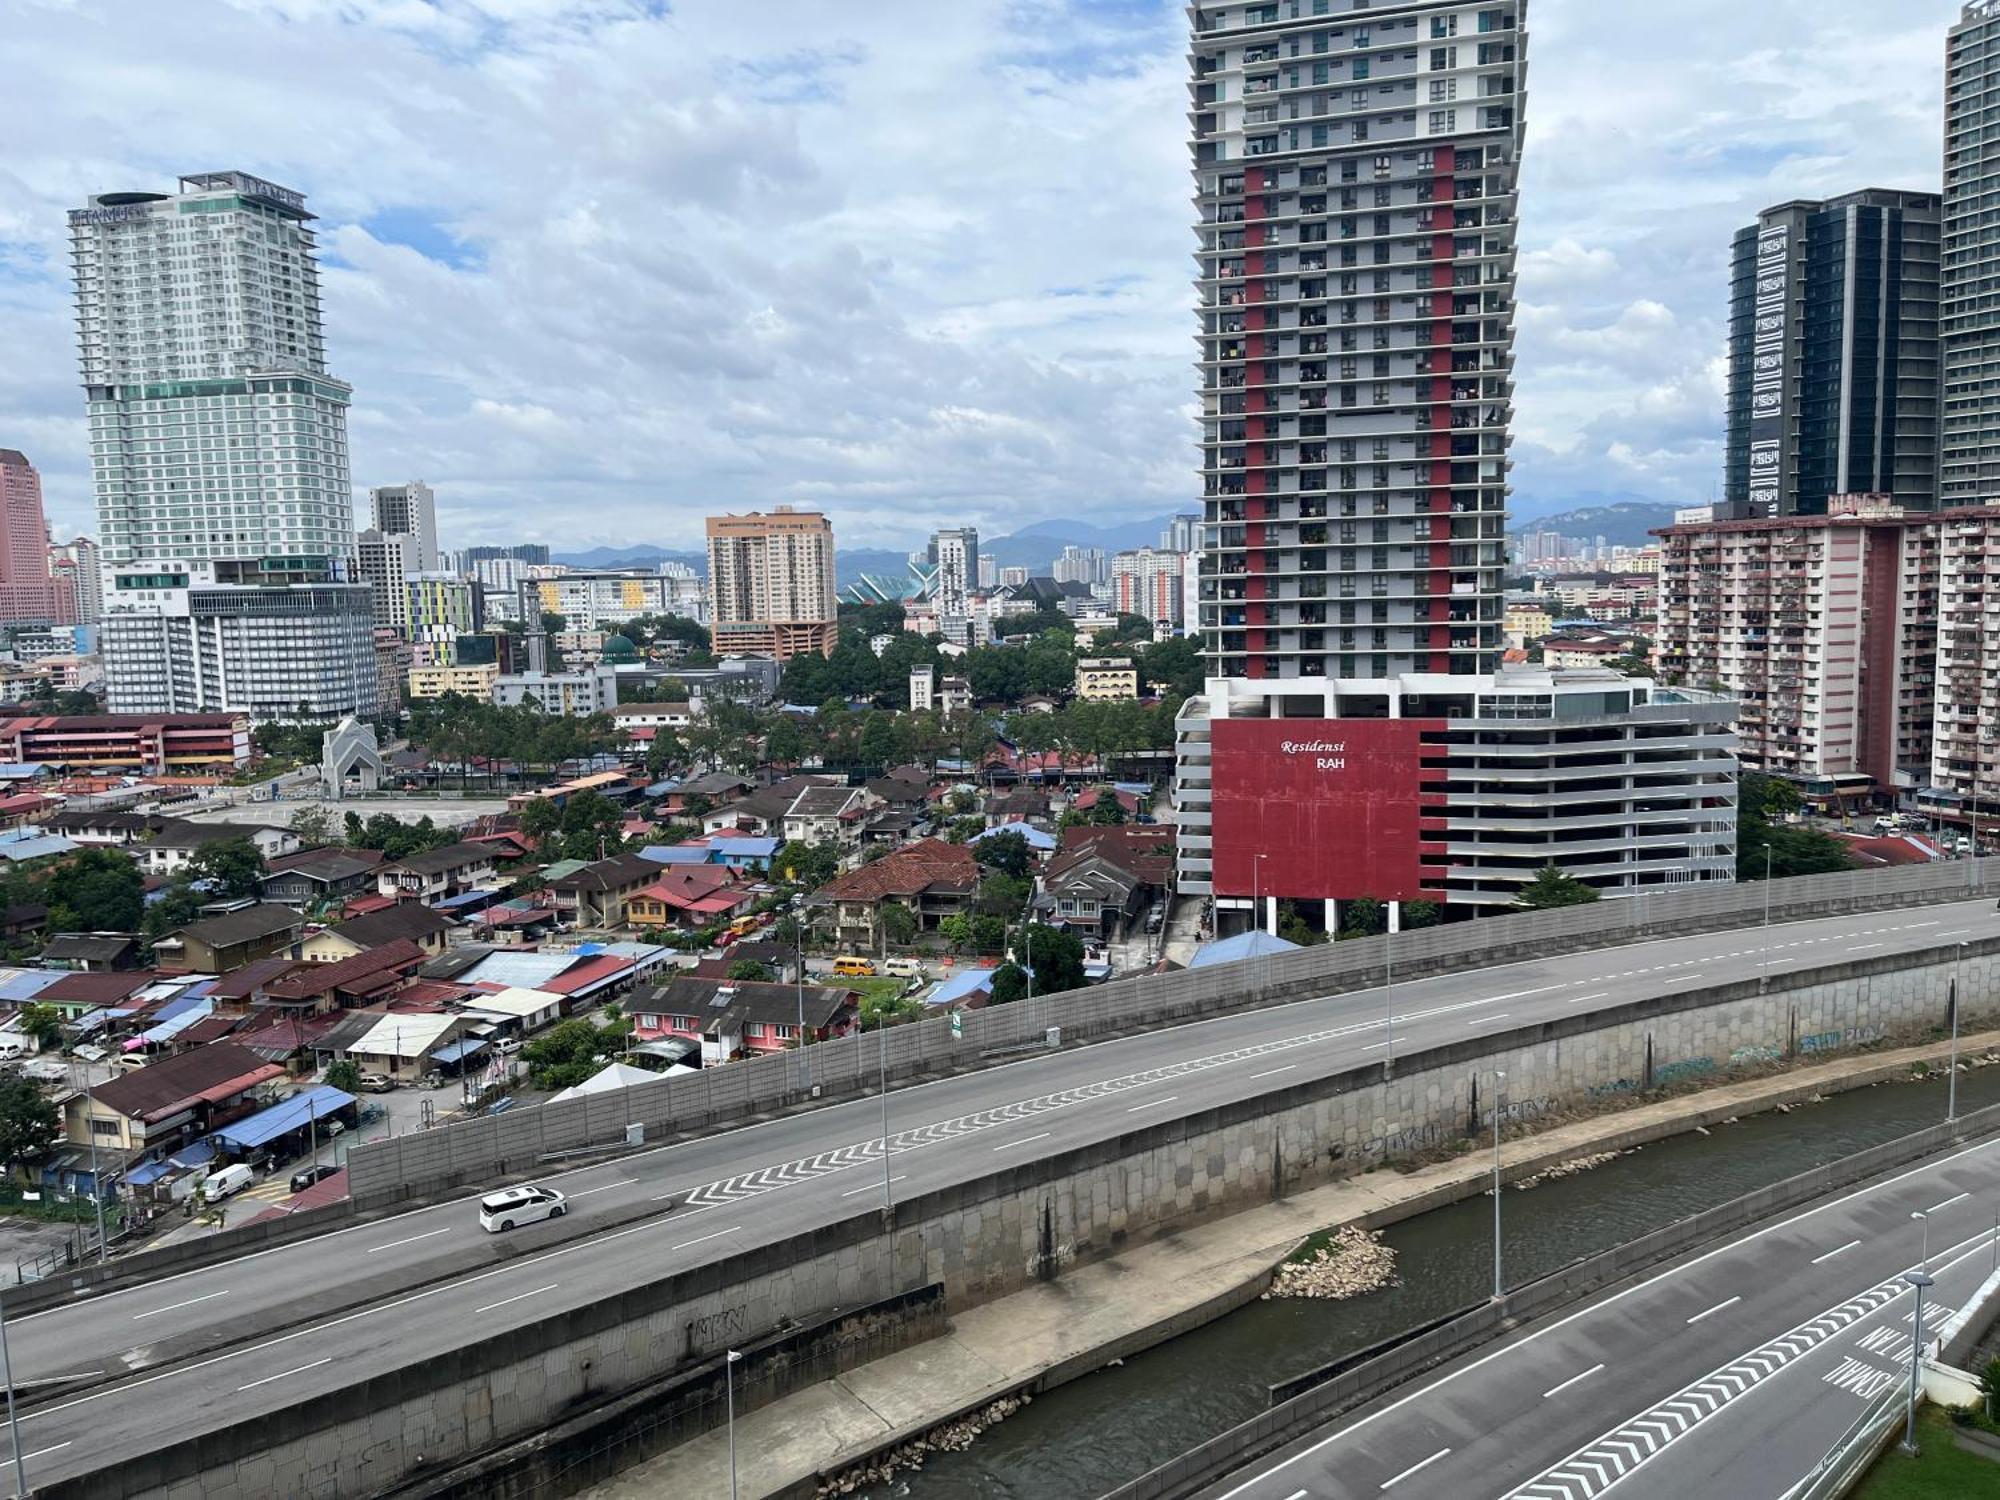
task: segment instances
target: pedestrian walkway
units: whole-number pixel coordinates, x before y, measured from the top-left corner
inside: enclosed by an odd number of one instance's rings
[[[1048,1389],[1206,1323],[1259,1295],[1276,1268],[1308,1234],[1358,1221],[1374,1228],[1484,1190],[1491,1159],[1479,1153],[1400,1172],[1363,1174],[1161,1237],[1067,1272],[1058,1280],[952,1314],[948,1333],[784,1398],[735,1421],[740,1500],[758,1500],[851,1465],[1011,1392]],[[1935,1043],[1791,1070],[1606,1114],[1502,1142],[1503,1167],[1511,1178],[1588,1153],[1619,1150],[1811,1096],[1908,1076],[1914,1067],[1949,1055],[1950,1043]],[[720,1428],[581,1493],[593,1500],[659,1500],[665,1496],[730,1494],[728,1435]],[[1961,1039],[1961,1053],[1972,1056],[2000,1046],[2000,1031]]]

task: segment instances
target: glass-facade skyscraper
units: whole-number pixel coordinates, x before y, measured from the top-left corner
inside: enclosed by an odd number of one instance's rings
[[[1725,498],[1752,516],[1823,515],[1832,494],[1882,494],[1911,509],[1929,509],[1937,491],[1940,198],[1932,193],[1871,189],[1824,201],[1794,201],[1768,208],[1732,242]]]

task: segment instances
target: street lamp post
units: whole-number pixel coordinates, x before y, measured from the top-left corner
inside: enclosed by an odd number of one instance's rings
[[[1909,1387],[1906,1405],[1906,1430],[1902,1446],[1907,1454],[1914,1455],[1918,1452],[1914,1427],[1922,1348],[1924,1291],[1935,1283],[1928,1271],[1928,1211],[1913,1211],[1910,1217],[1923,1223],[1923,1244],[1920,1270],[1905,1273],[1902,1279],[1915,1290]]]
[[[727,1351],[725,1364],[730,1485],[731,1500],[737,1500],[738,1493],[736,1449],[734,1435],[733,1378],[733,1366],[744,1357],[741,1353],[732,1349]]]
[[[887,1028],[885,1024],[878,1024],[883,1174],[884,1202],[885,1213],[893,1211],[892,1182],[890,1168],[890,1141],[888,1095],[886,1076],[886,1044]]]
[[[1960,939],[1954,952],[1953,970],[1950,985],[1951,1049],[1948,1076],[1948,1099],[1947,1124],[1956,1122],[1956,1081],[1960,1024],[1959,1016],[1961,999],[1960,979],[1966,942]]]
[[[1773,848],[1767,841],[1764,846],[1766,870],[1765,880],[1764,927],[1770,926],[1771,908],[1771,885]]]
[[[1492,1152],[1493,1248],[1493,1300],[1498,1303],[1504,1296],[1503,1280],[1500,1140],[1501,1136],[1501,1085],[1507,1075],[1503,1070],[1494,1070]]]
[[[1394,983],[1393,952],[1394,933],[1384,929],[1385,955],[1384,1015],[1385,1019],[1385,1074],[1392,1073],[1394,1060],[1394,1039],[1393,1035],[1394,1019],[1393,987]]]
[[[17,1495],[25,1497],[30,1493],[26,1482],[24,1461],[16,1408],[15,1389],[11,1374],[11,1364],[6,1337],[4,1303],[0,1301],[0,1378],[4,1378],[6,1389],[6,1405],[15,1479],[15,1490]]]
[[[807,1093],[811,1093],[811,1060],[807,1045],[805,1022],[804,997],[805,963],[802,944],[803,933],[795,929],[795,956],[797,964],[798,1046],[801,1053],[804,1088]]]

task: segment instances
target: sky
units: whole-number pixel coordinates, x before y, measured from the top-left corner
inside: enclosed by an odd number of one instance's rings
[[[1191,182],[1186,143],[1186,14],[1176,0],[0,0],[10,98],[0,102],[0,441],[38,464],[57,537],[92,529],[85,423],[73,348],[65,213],[95,191],[170,190],[179,173],[238,168],[303,191],[319,216],[330,371],[356,386],[350,440],[356,489],[421,477],[437,487],[443,542],[698,546],[705,514],[785,504],[827,510],[844,546],[911,546],[932,526],[972,523],[991,536],[1043,519],[1112,523],[1197,507]],[[1868,187],[1938,188],[1942,57],[1955,0],[1531,0],[1513,483],[1523,512],[1603,495],[1692,505],[1713,499],[1719,474],[1728,237],[1765,205]]]

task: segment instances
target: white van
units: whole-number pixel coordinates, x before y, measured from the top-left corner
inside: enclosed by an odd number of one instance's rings
[[[255,1178],[252,1169],[247,1165],[238,1163],[227,1166],[209,1175],[202,1184],[202,1193],[207,1202],[217,1202],[232,1196],[249,1186]]]
[[[561,1217],[567,1211],[564,1195],[555,1190],[533,1185],[523,1185],[484,1197],[480,1203],[480,1224],[488,1232],[503,1232],[524,1224]]]
[[[1874,821],[1874,829],[1878,832],[1894,832],[1902,830],[1906,824],[1902,815],[1892,813],[1877,816]]]
[[[889,976],[905,978],[922,978],[925,972],[920,961],[910,957],[893,957],[887,959],[883,966],[883,972]]]

